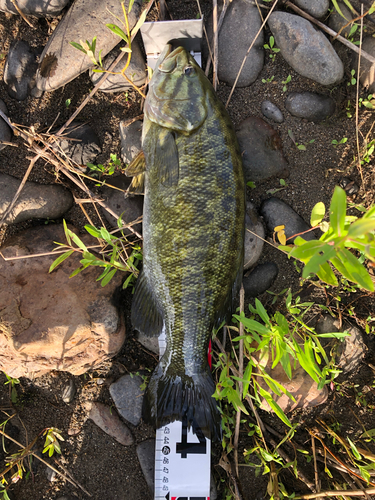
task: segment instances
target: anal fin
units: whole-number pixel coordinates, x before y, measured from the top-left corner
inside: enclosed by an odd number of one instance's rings
[[[132,303],[131,318],[133,327],[140,332],[148,336],[159,336],[162,330],[163,324],[163,318],[143,269],[138,278]]]

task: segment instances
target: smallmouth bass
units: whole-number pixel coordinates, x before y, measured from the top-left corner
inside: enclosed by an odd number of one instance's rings
[[[224,107],[217,97],[212,86],[192,56],[181,46],[172,51],[172,46],[168,44],[160,56],[150,84],[145,104],[142,142],[145,164],[145,187],[143,225],[143,269],[137,281],[132,307],[132,320],[134,328],[148,335],[159,335],[164,326],[167,340],[167,348],[151,377],[144,399],[143,418],[157,428],[184,417],[195,428],[200,427],[205,435],[219,440],[221,436],[220,413],[213,395],[216,389],[207,363],[207,348],[213,327],[230,318],[232,303],[242,281],[245,213],[245,186],[241,156],[233,126]],[[140,172],[139,165],[133,172],[130,165],[128,175]]]

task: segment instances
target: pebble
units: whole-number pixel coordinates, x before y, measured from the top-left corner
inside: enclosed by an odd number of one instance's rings
[[[57,139],[55,144],[53,147],[58,151],[62,151],[70,158],[79,165],[86,167],[87,163],[93,163],[96,157],[101,151],[99,139],[95,131],[88,124],[77,121],[73,121],[62,133],[62,137]],[[51,133],[56,133],[58,129],[56,129]]]
[[[0,117],[0,151],[6,147],[6,145],[5,144],[1,144],[2,141],[9,142],[11,141],[12,135],[12,131],[11,129],[5,121]],[[0,98],[0,110],[6,115],[8,115],[8,111],[5,103]]]
[[[31,88],[35,86],[35,77],[37,69],[36,55],[35,53],[27,42],[20,40],[15,40],[10,46],[4,70],[4,80],[9,96],[20,101],[25,100]]]
[[[131,181],[131,178],[124,175],[122,175],[107,179],[107,184],[102,187],[100,191],[108,207],[115,213],[122,217],[123,224],[130,223],[142,216],[143,212],[143,195],[133,195],[125,198],[124,193]],[[104,217],[113,228],[118,228],[117,219],[107,211],[104,211]],[[131,227],[140,234],[142,230],[142,224],[140,223]],[[129,229],[125,229],[124,233],[128,235],[133,233]],[[122,191],[111,188],[110,185],[120,188]]]
[[[261,109],[262,112],[265,117],[277,123],[282,123],[284,120],[283,114],[277,106],[271,102],[267,100],[262,102]]]
[[[139,332],[137,336],[137,341],[141,343],[145,348],[154,353],[159,356],[159,346],[158,337],[151,337],[149,336]]]
[[[360,82],[369,94],[375,93],[375,63],[372,63],[362,56],[361,58],[360,75]],[[362,50],[366,52],[375,57],[375,40],[372,36],[368,36],[363,39]],[[355,53],[353,53],[352,66],[356,73],[358,68],[358,55]]]
[[[329,27],[337,32],[353,18],[353,16],[349,8],[342,2],[338,1],[338,5],[341,11],[345,18],[341,16],[334,7],[329,18]],[[340,35],[347,38],[349,35],[352,27],[353,26],[349,25],[341,31]]]
[[[307,13],[314,17],[319,18],[324,16],[328,12],[329,6],[329,0],[294,0],[293,2],[299,7]]]
[[[140,422],[142,414],[143,391],[140,388],[143,382],[142,378],[139,376],[124,375],[109,387],[110,393],[118,411],[123,418],[135,426],[137,426]]]
[[[243,279],[243,284],[246,297],[257,297],[269,289],[272,285],[276,278],[278,274],[278,268],[277,264],[272,262],[260,264],[253,269],[247,277],[246,273]]]
[[[68,382],[64,387],[62,391],[62,398],[63,402],[68,403],[68,404],[72,402],[75,396],[77,390],[74,381],[75,380],[71,378]]]
[[[303,93],[292,92],[288,96],[285,102],[285,107],[292,115],[300,118],[304,118],[310,121],[316,122],[320,122],[333,115],[336,106],[334,101],[331,97],[311,92],[301,92]]]
[[[359,328],[344,320],[341,329],[339,320],[329,315],[324,315],[317,323],[315,327],[316,332],[319,334],[335,332],[343,332],[345,331],[351,335],[347,337],[346,336],[343,342],[336,339],[320,339],[322,340],[326,340],[328,345],[322,344],[330,351],[335,344],[336,365],[341,370],[343,374],[347,375],[356,371],[361,364],[366,354],[367,348],[363,338],[363,334]]]
[[[285,234],[287,238],[287,243],[291,243],[295,240],[290,238],[296,234],[301,233],[311,228],[290,206],[281,200],[275,197],[271,197],[263,202],[260,208],[260,212],[266,224],[266,228],[269,235],[273,235],[274,231],[274,228],[280,225],[285,225]],[[301,235],[306,241],[317,239],[312,231]]]
[[[115,439],[116,441],[125,446],[129,446],[134,443],[134,439],[128,427],[123,423],[115,412],[108,406],[99,402],[93,402],[86,405],[86,406],[89,411],[89,418],[101,429],[107,434]]]
[[[55,0],[51,1],[41,0],[17,0],[17,5],[23,14],[41,17],[54,17],[58,16],[64,7],[68,4],[69,0]],[[7,12],[14,14],[19,14],[19,13],[12,2],[8,0],[0,0],[0,11]]]
[[[20,195],[13,208],[5,220],[6,224],[11,224],[21,222],[32,219],[54,219],[59,218],[69,210],[73,204],[73,197],[70,191],[60,185],[55,184],[51,185],[43,185],[35,182],[27,181]],[[0,219],[13,199],[19,187],[21,181],[11,176],[0,173]]]
[[[344,75],[344,68],[343,64],[330,43],[323,33],[319,31],[308,21],[302,17],[284,12],[279,11],[272,13],[268,21],[269,26],[275,38],[276,44],[284,58],[296,72],[323,85],[330,86],[335,84],[341,81]]]
[[[244,255],[244,270],[248,269],[254,266],[260,257],[263,249],[265,234],[264,227],[252,203],[247,202],[246,207],[245,232]]]
[[[45,472],[46,476],[48,481],[53,482],[55,481],[57,477],[57,473],[55,471],[48,467],[46,467]]]
[[[341,187],[346,191],[347,195],[352,196],[356,195],[359,191],[360,187],[353,181],[349,178],[348,177],[344,177],[340,179],[339,183],[340,187]]]
[[[94,34],[97,38],[96,55],[97,57],[100,49],[102,58],[107,54],[120,42],[120,38],[106,27],[106,23],[116,23],[115,15],[123,20],[122,4],[115,0],[76,0],[60,22],[50,38],[42,53],[36,79],[36,84],[39,89],[45,91],[56,90],[69,82],[94,65],[88,56],[67,42],[72,41],[88,40],[92,41]],[[130,31],[138,20],[142,0],[135,0],[132,10],[128,17]],[[127,0],[124,7],[127,8],[129,1]]]
[[[124,74],[137,86],[140,87],[146,82],[146,65],[145,60],[137,40],[132,41],[132,52],[130,64]],[[110,74],[108,77],[100,87],[100,90],[104,92],[122,92],[134,87],[120,74]],[[114,49],[111,53],[106,56],[103,62],[104,69],[108,69],[113,62],[118,56],[121,50],[117,49]],[[93,84],[95,85],[104,73],[94,72],[90,69],[90,77]],[[126,55],[115,67],[111,72],[120,72],[124,67],[126,60]]]
[[[63,262],[51,274],[48,270],[58,255],[49,253],[57,246],[54,242],[66,243],[63,225],[51,223],[30,228],[8,238],[1,251],[5,257],[26,256],[37,254],[45,254],[43,256],[6,261],[0,258],[0,305],[2,324],[6,322],[7,328],[0,328],[0,370],[16,378],[23,377],[34,378],[55,370],[67,371],[75,375],[79,375],[95,368],[118,353],[125,339],[125,329],[120,312],[113,303],[114,294],[122,284],[123,276],[118,272],[104,288],[97,280],[102,270],[95,267],[87,268],[73,279],[69,279],[71,272],[80,267],[81,256],[76,253]],[[79,236],[86,246],[97,244],[97,240],[87,234],[83,234]],[[76,235],[80,232],[73,227],[68,226]],[[18,307],[22,303],[22,314]]]
[[[236,131],[242,157],[246,182],[250,181],[255,182],[262,180],[268,179],[274,176],[279,176],[284,178],[289,175],[288,168],[288,164],[283,155],[282,150],[282,143],[279,134],[268,124],[262,118],[251,116],[242,122]]]
[[[233,85],[248,49],[259,30],[262,22],[257,7],[246,0],[237,0],[229,4],[222,26],[219,33],[219,51],[218,74],[219,80],[224,82],[231,86]],[[247,58],[236,85],[238,87],[246,87],[255,81],[263,67],[264,61],[264,35],[262,31],[259,35]],[[212,37],[212,21],[210,16],[207,30],[211,39]]]
[[[129,164],[137,155],[142,149],[142,130],[143,122],[139,120],[127,125],[126,119],[120,122],[119,126],[121,145],[121,153],[124,163]]]

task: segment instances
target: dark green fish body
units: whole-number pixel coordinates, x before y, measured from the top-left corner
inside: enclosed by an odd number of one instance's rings
[[[223,106],[217,98],[211,85],[192,57],[181,47],[172,51],[168,45],[159,60],[146,100],[142,144],[146,162],[143,230],[144,242],[144,266],[136,288],[132,312],[133,325],[144,333],[158,335],[164,325],[167,339],[167,349],[151,378],[145,397],[144,418],[157,427],[186,416],[208,434],[220,436],[220,418],[216,403],[212,397],[215,387],[207,362],[207,346],[213,327],[227,318],[242,278],[244,232],[245,194],[241,157],[233,127]]]

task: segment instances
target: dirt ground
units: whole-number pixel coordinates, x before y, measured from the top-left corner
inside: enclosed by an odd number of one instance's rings
[[[369,206],[374,202],[374,184],[373,161],[362,165],[362,174],[352,162],[356,152],[356,131],[354,107],[357,87],[349,85],[351,51],[335,41],[335,48],[345,64],[345,79],[334,88],[325,88],[295,73],[278,53],[274,61],[266,53],[264,67],[256,82],[247,88],[235,90],[228,111],[235,125],[251,115],[262,116],[260,107],[263,100],[272,100],[282,111],[286,120],[281,124],[270,123],[281,135],[284,154],[290,166],[290,174],[286,180],[286,186],[275,195],[288,203],[308,222],[314,205],[321,200],[328,207],[335,186],[345,175],[361,187],[354,201]],[[146,373],[156,365],[156,359],[136,341],[129,318],[131,294],[124,293],[122,307],[126,320],[127,337],[121,352],[99,370],[74,378],[78,393],[72,403],[66,405],[61,398],[61,390],[72,375],[57,371],[35,380],[22,379],[17,387],[18,404],[11,404],[5,375],[0,375],[0,400],[1,422],[7,419],[6,415],[16,414],[6,429],[22,444],[28,444],[47,427],[58,427],[65,439],[59,460],[74,478],[97,500],[104,498],[116,500],[147,500],[151,497],[136,456],[135,447],[123,447],[96,427],[87,417],[85,402],[93,400],[113,405],[109,392],[109,385],[123,374],[135,372]],[[33,46],[44,46],[57,21],[33,19],[36,30],[31,29],[21,18],[0,13],[0,98],[5,101],[12,121],[27,126],[33,126],[40,132],[64,123],[92,89],[92,84],[87,73],[52,93],[18,102],[8,96],[2,80],[3,63],[11,42],[16,39],[26,40]],[[374,428],[375,390],[374,374],[375,336],[370,334],[364,337],[368,350],[364,361],[356,373],[341,382],[341,389],[330,390],[328,401],[318,408],[294,411],[290,416],[291,420],[303,424],[295,439],[304,446],[309,438],[304,427],[313,425],[318,417],[338,424],[341,435],[349,435],[353,441],[366,429]],[[371,295],[360,292],[350,293],[344,290],[334,293],[305,283],[300,290],[300,277],[293,263],[271,246],[266,245],[260,262],[275,261],[279,266],[279,275],[271,290],[276,293],[289,287],[303,297],[328,306],[362,326],[369,315],[374,315],[374,305]],[[135,117],[141,113],[139,95],[130,90],[127,95],[98,93],[87,104],[79,116],[79,120],[88,121],[101,139],[103,150],[96,163],[105,163],[113,152],[120,158],[120,144],[118,128],[120,120]],[[12,500],[56,499],[63,495],[86,500],[87,495],[60,477],[52,482],[47,480],[44,465],[34,460],[31,474],[10,487],[9,495]],[[291,116],[285,109],[284,102],[289,91],[314,91],[334,97],[337,107],[335,115],[324,123],[317,124]],[[29,163],[29,153],[19,138],[14,138],[17,148],[9,146],[0,152],[0,171],[22,179]],[[244,500],[266,497],[267,476],[255,477],[254,469],[244,466],[240,470],[240,481]],[[168,5],[174,19],[197,18],[196,0],[169,0]],[[280,188],[279,178],[257,183],[255,190],[248,188],[248,198],[258,207],[271,190]],[[56,177],[51,165],[39,160],[28,179],[44,184],[56,182]],[[280,476],[289,493],[309,492],[307,486],[286,469]],[[373,111],[360,107],[359,112],[359,136],[361,145],[374,119]],[[64,218],[81,230],[87,222],[79,207],[75,205]],[[335,483],[342,485],[346,481],[337,473],[331,480],[320,466],[321,488],[333,488]],[[32,221],[1,229],[3,241],[10,235],[43,221]],[[137,443],[153,436],[153,430],[142,424],[135,429],[130,425]],[[283,425],[273,416],[261,411],[262,419],[279,433],[284,434]],[[246,423],[241,429],[239,450],[253,446]],[[226,474],[220,466],[214,466],[215,476],[223,495]],[[17,446],[7,443],[5,452],[0,458],[0,469],[5,469],[4,457],[17,451]],[[218,89],[219,98],[225,103],[231,89],[223,83]],[[297,143],[308,144],[306,151],[299,151],[289,137],[288,130],[292,131]],[[307,462],[300,465],[310,478],[314,478],[313,465]],[[201,1],[204,16],[210,15],[211,1]],[[272,297],[266,293],[260,299],[270,309]],[[95,224],[100,224],[95,211],[88,206],[89,214]],[[79,194],[67,179],[60,176],[58,180]],[[345,144],[333,147],[332,140],[340,141],[344,136],[348,139]],[[282,82],[291,74],[291,81],[284,93]],[[347,117],[348,100],[351,104],[352,118]],[[367,97],[367,93],[360,88],[360,97]],[[374,24],[368,23],[368,30],[373,32]],[[72,99],[68,109],[65,104],[66,99]],[[37,445],[42,449],[43,441],[40,437]],[[336,299],[337,293],[341,299],[340,304]],[[271,83],[261,82],[273,78]],[[266,29],[266,41],[270,34]]]

